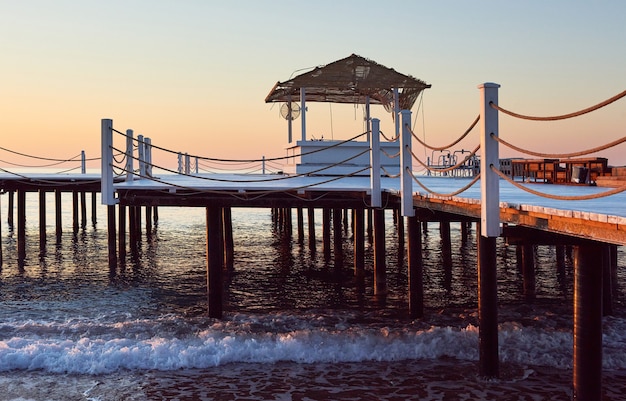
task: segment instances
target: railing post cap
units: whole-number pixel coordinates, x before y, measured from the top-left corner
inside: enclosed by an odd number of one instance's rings
[[[499,84],[491,82],[487,82],[479,85],[478,86],[479,89],[486,88],[499,88],[500,86]]]

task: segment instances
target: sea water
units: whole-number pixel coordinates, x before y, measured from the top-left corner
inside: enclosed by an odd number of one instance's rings
[[[366,243],[366,274],[363,286],[352,275],[352,229],[344,227],[343,262],[337,267],[334,257],[326,261],[321,242],[321,214],[316,216],[317,247],[312,252],[306,239],[277,228],[268,209],[233,209],[235,260],[233,270],[225,272],[224,319],[207,318],[205,216],[203,208],[159,208],[159,219],[149,233],[143,233],[137,252],[129,252],[115,269],[108,266],[106,216],[104,207],[98,207],[98,222],[72,232],[70,198],[65,199],[62,237],[56,238],[53,225],[47,224],[47,243],[40,249],[37,197],[27,194],[26,260],[18,261],[16,232],[6,224],[6,195],[0,196],[3,262],[0,281],[0,400],[290,399],[571,399],[573,262],[567,258],[564,271],[557,269],[554,248],[537,246],[537,300],[526,304],[514,248],[498,241],[500,380],[484,380],[477,375],[478,333],[475,232],[462,242],[459,225],[452,224],[452,258],[442,254],[438,225],[431,223],[424,235],[425,318],[409,320],[407,309],[406,251],[397,240],[397,223],[386,213],[387,297],[373,295],[372,247]],[[625,257],[620,251],[615,315],[603,318],[604,399],[620,400],[626,376],[626,322],[623,304]],[[54,222],[53,203],[49,204],[47,222]]]

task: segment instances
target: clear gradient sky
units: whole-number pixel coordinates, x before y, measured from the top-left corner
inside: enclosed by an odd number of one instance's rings
[[[414,129],[433,145],[444,145],[461,135],[479,113],[479,83],[492,82],[500,83],[499,105],[522,114],[549,115],[569,113],[596,104],[626,89],[626,2],[621,0],[595,1],[562,0],[542,1],[378,1],[324,0],[312,1],[106,0],[0,0],[0,132],[3,148],[56,158],[70,157],[85,149],[88,158],[100,156],[100,118],[111,118],[118,130],[132,129],[151,138],[154,144],[193,154],[216,157],[245,158],[284,156],[287,139],[286,123],[279,115],[278,106],[263,102],[275,82],[285,80],[300,69],[326,64],[354,53],[423,80],[432,85],[425,93]],[[626,135],[626,98],[592,114],[562,122],[528,122],[500,116],[500,136],[511,142],[541,151],[568,152],[595,146]],[[308,103],[308,135],[343,140],[363,131],[362,110],[351,105],[342,107]],[[613,165],[626,164],[626,144],[603,153]],[[389,115],[380,107],[373,107],[372,115],[391,125]],[[478,129],[463,146],[471,150],[478,142]],[[11,159],[5,152],[0,159]]]

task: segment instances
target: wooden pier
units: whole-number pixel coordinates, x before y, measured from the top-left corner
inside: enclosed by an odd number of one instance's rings
[[[403,244],[407,225],[408,282],[409,316],[418,318],[424,315],[424,293],[422,271],[420,222],[440,222],[446,248],[450,246],[446,226],[451,222],[475,224],[477,233],[478,298],[480,375],[490,378],[499,377],[496,238],[503,236],[508,242],[519,246],[524,273],[524,287],[530,301],[534,292],[534,263],[530,245],[545,244],[573,247],[575,273],[574,306],[574,395],[577,400],[598,400],[601,396],[602,314],[611,310],[610,288],[612,273],[617,268],[614,256],[616,246],[626,245],[626,210],[598,200],[586,207],[562,208],[541,199],[525,202],[524,192],[511,187],[501,190],[508,178],[500,172],[498,153],[498,84],[481,84],[480,133],[480,144],[471,155],[473,180],[462,179],[466,187],[450,195],[459,179],[453,177],[416,177],[413,173],[411,112],[398,110],[400,104],[412,105],[420,91],[430,86],[354,55],[330,65],[330,71],[348,73],[330,99],[327,84],[315,86],[321,73],[318,69],[276,85],[265,101],[287,101],[290,152],[295,154],[298,148],[317,148],[313,152],[323,152],[323,145],[306,143],[305,102],[310,97],[319,101],[357,102],[367,105],[367,140],[356,144],[356,138],[329,144],[335,155],[330,159],[319,159],[300,154],[300,160],[323,161],[322,165],[303,169],[293,165],[295,174],[220,174],[192,173],[188,163],[177,171],[152,164],[151,152],[154,148],[149,138],[133,137],[133,130],[117,131],[109,118],[101,121],[102,165],[99,180],[89,178],[9,176],[0,178],[0,190],[18,193],[18,232],[24,226],[23,199],[27,191],[39,191],[44,199],[51,179],[56,183],[55,191],[70,191],[74,194],[100,191],[102,202],[107,208],[109,266],[115,266],[126,248],[126,224],[132,248],[141,231],[141,208],[145,208],[147,224],[158,207],[204,207],[206,214],[208,316],[221,319],[223,313],[224,265],[233,265],[231,208],[254,207],[271,209],[279,225],[291,233],[291,209],[297,209],[298,241],[304,241],[304,208],[312,230],[314,209],[322,209],[324,257],[330,256],[332,245],[338,257],[342,210],[350,210],[354,218],[354,271],[357,278],[364,270],[363,244],[366,230],[372,229],[373,250],[374,295],[384,297],[387,291],[386,282],[384,212],[391,209],[402,226],[398,240]],[[592,174],[603,174],[607,159],[550,159],[521,162],[511,160],[511,176],[521,171],[524,178],[556,183],[573,180],[568,172],[576,167],[587,168]],[[379,120],[368,116],[371,101],[388,106],[393,103],[396,127],[397,155],[381,156]],[[292,143],[292,96],[300,96],[302,112],[302,141]],[[374,91],[364,84],[373,72],[391,75],[384,90]],[[423,187],[426,179],[430,187],[438,187],[443,194],[415,192],[413,180]],[[626,200],[623,190],[612,191],[610,203],[624,205]],[[364,92],[360,92],[353,79],[362,80]],[[115,162],[114,153],[125,158],[123,163]],[[469,190],[480,181],[480,192]],[[400,95],[398,88],[401,84],[409,85]],[[482,153],[479,160],[474,156],[479,147]],[[334,161],[348,152],[346,159]],[[331,231],[336,241],[331,243]]]

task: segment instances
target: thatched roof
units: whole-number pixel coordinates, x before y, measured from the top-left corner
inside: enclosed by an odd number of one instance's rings
[[[392,69],[357,55],[353,54],[348,57],[314,69],[283,82],[278,82],[272,89],[266,98],[264,102],[284,102],[300,100],[300,88],[305,88],[306,102],[325,102],[338,103],[365,104],[368,95],[371,104],[381,104],[389,109],[393,104],[393,88],[399,88],[399,109],[411,109],[421,91],[432,86],[411,76],[399,73]]]

